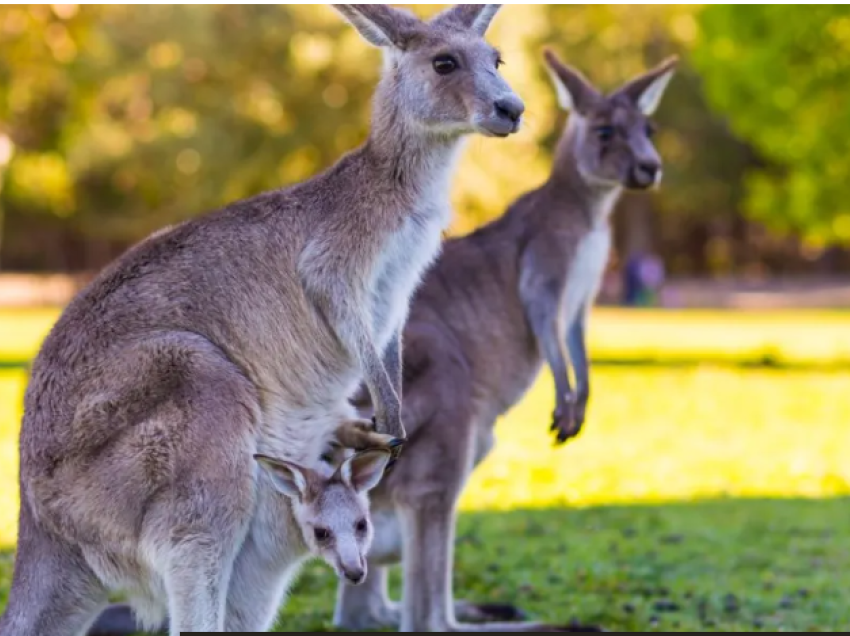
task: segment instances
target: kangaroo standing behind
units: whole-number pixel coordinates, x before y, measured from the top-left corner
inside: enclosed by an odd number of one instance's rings
[[[517,131],[524,105],[498,74],[499,54],[482,37],[500,5],[457,5],[427,22],[386,5],[334,5],[367,40],[385,50],[385,67],[375,94],[372,128],[368,141],[318,177],[290,188],[269,192],[167,230],[140,243],[104,271],[69,304],[47,338],[33,364],[21,432],[19,541],[9,607],[0,622],[1,636],[75,636],[86,630],[112,590],[148,591],[147,580],[162,580],[158,595],[167,594],[171,633],[223,631],[226,616],[275,601],[277,589],[269,585],[244,608],[230,606],[229,583],[251,578],[255,563],[243,555],[253,542],[279,531],[260,513],[255,453],[311,467],[339,424],[356,415],[347,399],[364,380],[374,402],[378,439],[405,437],[400,417],[401,370],[400,335],[414,288],[440,248],[441,232],[450,221],[449,182],[461,138],[470,132],[503,137]]]
[[[452,600],[453,551],[457,500],[470,474],[492,449],[494,421],[520,400],[546,362],[554,375],[558,397],[553,426],[561,442],[578,434],[585,417],[590,388],[584,329],[612,244],[608,219],[623,188],[643,190],[659,183],[662,164],[651,140],[653,126],[647,118],[654,112],[675,69],[672,59],[606,97],[549,52],[546,57],[561,103],[571,114],[557,149],[550,178],[541,186],[516,200],[503,217],[468,236],[446,242],[440,258],[417,293],[404,336],[404,416],[409,436],[404,462],[371,494],[376,537],[369,555],[370,568],[366,583],[356,588],[341,583],[334,622],[338,627],[362,630],[394,625],[407,632],[474,631],[603,631],[593,627],[556,628],[534,623],[464,624],[457,621],[487,619],[489,608]],[[403,562],[403,596],[400,606],[387,597],[387,566]],[[568,358],[577,377],[575,390],[569,381]]]

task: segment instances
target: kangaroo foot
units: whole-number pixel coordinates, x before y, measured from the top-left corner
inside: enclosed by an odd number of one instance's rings
[[[527,615],[519,608],[510,604],[479,604],[467,601],[459,600],[455,602],[455,614],[458,621],[476,623],[493,622],[501,622],[524,621],[528,619]]]
[[[112,605],[103,611],[89,631],[87,632],[87,636],[133,636],[142,632],[142,630],[136,621],[133,613],[130,607],[126,605]],[[162,626],[155,634],[168,634],[167,627]]]

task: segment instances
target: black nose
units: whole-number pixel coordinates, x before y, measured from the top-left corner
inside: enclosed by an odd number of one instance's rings
[[[654,162],[644,162],[637,165],[635,169],[637,180],[638,182],[648,184],[654,184],[656,181],[661,171],[661,166]]]
[[[514,96],[502,98],[495,102],[495,110],[500,117],[506,118],[515,123],[518,122],[524,112],[525,108],[524,103],[518,98]]]
[[[355,570],[353,571],[346,571],[345,576],[347,580],[354,584],[359,584],[365,578],[365,574],[363,570]]]

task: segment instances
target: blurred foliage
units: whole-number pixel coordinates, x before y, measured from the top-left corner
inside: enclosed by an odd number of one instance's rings
[[[850,200],[847,195],[847,185],[850,180],[850,159],[845,142],[850,125],[850,9],[843,5],[762,5],[751,7],[726,4],[709,6],[701,15],[701,37],[691,57],[703,76],[709,103],[726,116],[735,132],[753,144],[766,164],[747,178],[747,208],[754,216],[782,232],[801,232],[814,247],[836,242],[850,244]]]
[[[6,211],[4,258],[20,269],[97,267],[149,231],[258,192],[301,180],[322,169],[366,138],[370,97],[380,66],[380,53],[371,48],[326,5],[8,5],[0,10],[0,211]],[[543,45],[551,45],[604,89],[611,89],[676,51],[683,55],[682,70],[670,88],[657,118],[662,127],[657,142],[666,161],[664,188],[653,196],[628,197],[624,205],[632,209],[617,216],[619,248],[627,248],[628,236],[645,235],[676,273],[718,273],[761,266],[773,248],[789,249],[740,217],[744,180],[755,160],[747,142],[766,132],[738,126],[735,136],[705,102],[701,80],[690,64],[690,50],[699,40],[703,21],[709,30],[719,18],[701,16],[701,5],[507,5],[495,22],[488,38],[504,52],[506,77],[525,100],[529,111],[524,132],[509,140],[471,138],[455,184],[456,232],[466,232],[501,213],[512,198],[542,181],[548,172],[552,148],[563,120],[539,57]],[[426,17],[442,5],[413,5],[413,9]],[[711,80],[713,76],[703,54],[700,71]],[[773,47],[765,35],[752,43]]]

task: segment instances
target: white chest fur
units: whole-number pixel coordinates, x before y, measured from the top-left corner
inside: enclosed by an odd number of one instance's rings
[[[389,238],[378,262],[373,282],[373,327],[379,346],[383,348],[395,332],[405,322],[411,299],[425,272],[439,254],[442,232],[448,227],[451,217],[451,208],[444,193],[442,192],[423,201],[411,215],[407,216],[398,229]]]
[[[572,325],[581,312],[587,311],[594,302],[602,281],[603,276],[610,252],[611,244],[611,232],[608,226],[603,226],[592,230],[581,240],[570,268],[563,301],[565,327]]]

